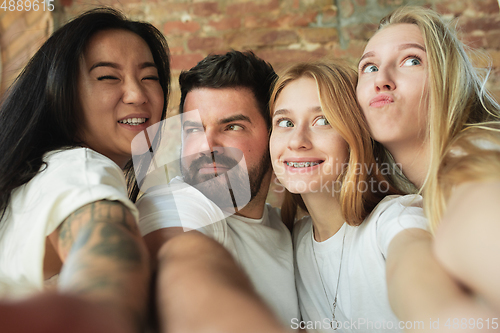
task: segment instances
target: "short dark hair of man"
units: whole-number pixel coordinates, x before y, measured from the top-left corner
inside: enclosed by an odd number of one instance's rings
[[[253,52],[249,51],[243,52],[232,50],[226,54],[218,55],[213,54],[208,56],[188,71],[183,71],[180,75],[179,80],[181,92],[181,98],[179,112],[183,113],[184,104],[187,93],[198,88],[236,88],[241,87],[250,89],[253,93],[257,102],[260,112],[266,123],[268,129],[271,129],[271,119],[269,109],[269,103],[270,97],[277,75],[272,66],[267,62],[257,57]]]

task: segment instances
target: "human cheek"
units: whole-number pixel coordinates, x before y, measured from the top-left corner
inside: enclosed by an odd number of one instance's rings
[[[258,144],[255,140],[225,140],[223,139],[218,142],[219,146],[224,147],[225,154],[237,160],[240,160],[237,157],[242,155],[245,159],[246,163],[249,165],[256,161],[260,161],[262,150],[260,150],[260,146]]]
[[[361,108],[361,110],[368,123],[372,122],[371,121],[371,113],[369,110],[369,103],[371,96],[369,92],[368,93],[368,88],[358,85],[356,92],[358,102]]]
[[[284,172],[284,168],[283,164],[279,160],[279,158],[283,152],[284,138],[274,132],[271,135],[269,144],[270,146],[270,153],[273,170],[280,180]]]
[[[357,86],[356,91],[356,95],[359,103],[364,113],[365,107],[365,105],[369,105],[368,104],[366,100],[367,99],[366,94],[366,83],[360,81]]]
[[[154,107],[153,113],[152,116],[153,123],[161,120],[161,117],[164,105],[163,95],[163,91],[161,87],[161,86],[158,85],[158,87],[149,93],[149,100],[151,100]]]
[[[189,150],[187,150],[186,151],[185,146],[182,147],[181,156],[181,166],[186,169],[189,169],[189,167],[194,159],[197,156],[189,152]]]
[[[200,152],[199,145],[196,143],[200,141],[199,140],[195,140],[191,134],[189,137],[184,139],[183,142],[181,155],[182,153],[183,160],[185,159],[187,160],[193,158],[190,156],[192,156]]]
[[[278,158],[278,154],[282,149],[283,142],[284,140],[283,135],[280,135],[276,130],[271,133],[269,141],[269,148],[271,157],[273,160]]]

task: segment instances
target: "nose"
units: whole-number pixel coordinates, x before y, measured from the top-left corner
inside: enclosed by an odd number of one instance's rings
[[[386,91],[391,91],[395,89],[396,85],[393,79],[393,76],[390,70],[381,68],[376,74],[375,83],[375,88],[377,92]]]
[[[290,134],[290,138],[288,144],[288,148],[291,150],[307,150],[312,148],[312,144],[310,138],[310,131],[308,127],[309,126],[303,125],[305,126],[300,126],[296,127],[296,130],[291,133]]]
[[[148,102],[148,98],[143,86],[142,87],[141,82],[135,79],[129,79],[124,85],[124,90],[122,99],[125,104],[141,105]]]
[[[220,154],[224,154],[224,149],[219,139],[219,136],[216,131],[206,128],[205,131],[205,139],[200,140],[200,145],[199,149],[200,155],[206,155],[214,153],[213,154],[215,155]]]

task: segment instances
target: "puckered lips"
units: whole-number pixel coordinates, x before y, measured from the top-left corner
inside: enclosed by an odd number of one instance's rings
[[[126,129],[134,131],[140,131],[144,130],[151,125],[149,119],[150,121],[150,115],[146,113],[133,113],[135,114],[130,114],[124,117],[123,117],[117,121],[120,126]]]
[[[391,95],[387,94],[380,94],[375,97],[376,98],[371,99],[369,103],[370,107],[379,108],[383,107],[394,102],[394,98]]]

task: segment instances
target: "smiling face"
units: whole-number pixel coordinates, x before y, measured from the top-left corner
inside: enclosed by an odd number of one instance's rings
[[[357,96],[370,128],[371,136],[390,150],[411,145],[421,145],[426,138],[427,132],[427,58],[423,39],[418,26],[411,24],[397,24],[387,27],[376,33],[369,41],[359,64],[359,78],[357,88]]]
[[[86,146],[110,158],[122,168],[131,157],[131,141],[138,133],[153,124],[160,121],[163,108],[163,91],[158,79],[158,73],[150,49],[144,40],[134,33],[123,30],[106,30],[97,33],[90,39],[80,62],[80,68],[78,81],[79,97],[83,115],[83,123],[79,137]]]
[[[316,81],[309,77],[302,77],[287,84],[277,98],[273,112],[273,124],[270,142],[270,151],[273,168],[278,179],[290,192],[303,194],[320,192],[324,189],[332,190],[331,184],[337,179],[348,159],[348,147],[346,142],[341,136],[327,121],[321,108]]]
[[[244,174],[239,175],[240,181],[244,181],[245,176],[250,183],[251,200],[260,192],[267,193],[271,173],[268,148],[268,133],[266,123],[259,110],[253,92],[246,88],[198,88],[187,93],[184,105],[182,155],[181,163],[184,180],[189,184],[194,185],[208,197],[217,203],[217,196],[227,185],[220,175],[225,173],[236,166],[244,156],[245,164],[239,172]],[[214,179],[211,183],[206,181]],[[194,110],[198,112],[189,112]]]

